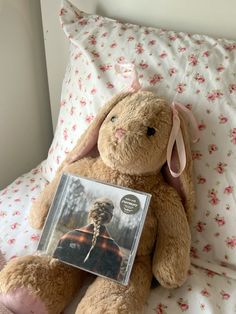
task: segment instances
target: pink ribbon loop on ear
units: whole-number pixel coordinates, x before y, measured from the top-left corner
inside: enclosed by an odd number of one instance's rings
[[[120,63],[122,64],[117,64],[115,65],[115,69],[117,73],[122,75],[125,79],[130,79],[129,87],[124,89],[123,92],[135,92],[141,89],[141,85],[139,81],[137,72],[135,68],[135,65],[131,63]]]
[[[186,153],[183,136],[181,130],[179,114],[178,110],[180,110],[189,121],[191,132],[191,138],[194,143],[198,142],[199,136],[199,132],[197,123],[191,111],[183,105],[179,103],[174,102],[171,104],[173,115],[173,121],[172,128],[167,148],[167,162],[171,175],[176,178],[180,176],[184,170],[186,165]],[[176,173],[171,167],[171,161],[173,153],[174,145],[176,144],[178,158],[179,160],[179,169]]]

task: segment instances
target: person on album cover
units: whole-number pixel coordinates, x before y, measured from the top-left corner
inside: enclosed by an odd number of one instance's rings
[[[88,218],[90,223],[82,228],[73,230],[63,235],[58,244],[53,256],[54,257],[66,262],[73,264],[99,274],[118,280],[122,259],[122,253],[117,243],[112,238],[107,230],[105,225],[109,223],[112,220],[114,207],[113,202],[107,198],[99,198],[94,201],[90,209]]]

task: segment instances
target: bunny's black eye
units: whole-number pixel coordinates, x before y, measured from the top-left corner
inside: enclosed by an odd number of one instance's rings
[[[147,134],[146,132],[147,136],[153,136],[156,132],[156,130],[154,128],[150,127],[147,128]]]
[[[113,122],[115,122],[117,118],[116,116],[112,116],[110,121]]]

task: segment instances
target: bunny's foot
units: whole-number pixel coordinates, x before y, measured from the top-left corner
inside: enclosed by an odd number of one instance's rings
[[[5,314],[10,313],[25,314],[47,314],[48,312],[46,308],[44,303],[41,301],[40,297],[38,297],[32,294],[29,289],[22,287],[23,288],[18,288],[11,292],[0,294],[0,299],[1,305],[5,307],[5,311],[7,312],[0,312]]]
[[[59,314],[70,301],[80,286],[82,285],[84,277],[86,274],[82,271],[60,262],[58,260],[43,256],[27,256],[13,259],[8,263],[0,273],[0,302],[11,311],[18,314]]]

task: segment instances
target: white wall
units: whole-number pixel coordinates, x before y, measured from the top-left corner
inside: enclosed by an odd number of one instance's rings
[[[105,0],[71,0],[71,2],[86,12],[100,14],[106,16],[117,18],[121,20],[140,24],[150,26],[165,28],[171,30],[205,34],[217,37],[223,37],[236,40],[236,20],[235,16],[236,8],[236,0],[230,0],[225,1],[219,0],[123,0],[113,0],[109,1]],[[41,0],[45,41],[48,74],[53,121],[53,125],[55,129],[59,110],[59,106],[61,85],[67,61],[68,53],[68,43],[61,29],[58,18],[58,14],[61,0],[47,1],[49,0]]]
[[[225,37],[229,39],[236,39],[236,20],[235,16],[236,8],[236,0],[170,0],[130,0],[120,1],[118,0],[112,1],[112,5],[108,5],[107,0],[91,0],[97,2],[97,6],[96,10],[99,14],[103,14],[136,23],[164,28],[171,30],[182,31],[193,33],[197,33],[209,35],[216,37]],[[72,0],[75,3],[80,1]]]
[[[46,157],[47,151],[52,138],[52,132],[51,117],[46,72],[41,21],[40,4],[39,0],[0,0],[0,189],[24,172],[28,171]]]

